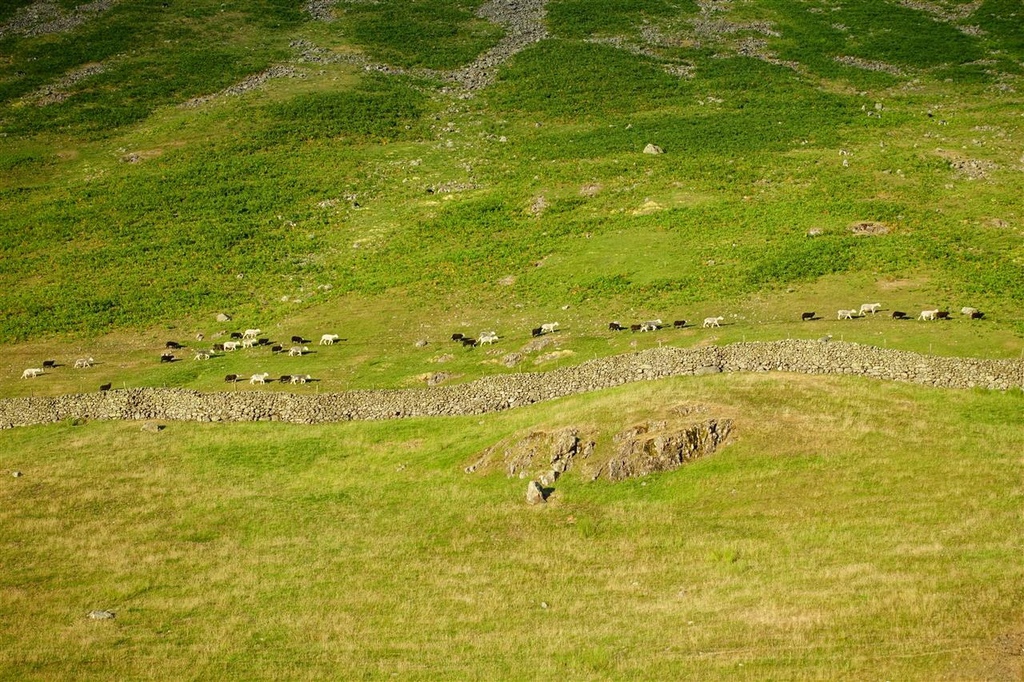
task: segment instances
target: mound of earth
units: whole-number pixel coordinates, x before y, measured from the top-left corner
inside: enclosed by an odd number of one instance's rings
[[[596,429],[579,426],[569,426],[551,431],[533,430],[525,434],[517,434],[501,441],[482,452],[473,464],[465,468],[467,473],[486,473],[501,470],[509,477],[528,478],[540,481],[542,485],[549,485],[571,469],[590,481],[600,478],[617,481],[675,469],[688,462],[715,452],[727,439],[732,428],[732,420],[711,418],[700,420],[671,418],[645,421],[625,428],[611,437],[611,443],[598,445],[600,439]]]

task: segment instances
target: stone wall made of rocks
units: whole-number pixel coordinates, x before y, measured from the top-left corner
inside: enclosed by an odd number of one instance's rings
[[[675,376],[735,372],[785,372],[859,375],[947,388],[979,387],[1000,390],[1024,386],[1024,361],[925,356],[917,353],[839,342],[788,340],[683,349],[668,347],[592,360],[572,367],[545,372],[497,375],[458,385],[416,389],[362,390],[310,395],[257,391],[202,393],[194,390],[144,388],[48,397],[0,399],[0,428],[57,422],[74,418],[95,419],[207,421],[277,421],[306,424],[358,420],[377,420],[408,417],[465,415],[492,412],[633,382]]]

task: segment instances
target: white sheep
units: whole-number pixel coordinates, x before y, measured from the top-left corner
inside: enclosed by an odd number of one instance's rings
[[[876,314],[881,307],[881,303],[866,303],[861,305],[859,311],[861,315],[863,315],[869,312],[872,314]]]
[[[332,345],[336,342],[340,340],[340,336],[336,334],[322,334],[319,344],[322,345]]]
[[[931,310],[922,310],[918,317],[919,320],[936,320],[939,312],[938,308]]]
[[[42,368],[28,368],[23,371],[22,376],[23,379],[30,378],[34,378],[39,376],[43,374],[44,372]]]
[[[255,328],[257,329],[246,329],[243,333],[242,339],[254,339],[262,333],[261,329]]]
[[[974,314],[979,312],[977,308],[971,307],[963,307],[961,310],[961,314],[966,316],[970,316]]]
[[[241,347],[240,342],[236,341],[226,341],[223,345],[225,351],[235,351]]]
[[[858,315],[858,311],[851,309],[841,309],[837,311],[837,319],[852,319]]]
[[[312,378],[310,375],[293,375],[291,378],[291,384],[304,384]]]
[[[270,376],[269,373],[263,372],[265,373],[255,374],[250,377],[250,384],[255,385],[259,384],[262,385],[266,383],[266,379]]]
[[[288,355],[292,357],[301,356],[308,352],[309,352],[309,348],[305,346],[293,346],[288,350]]]
[[[76,369],[81,369],[93,367],[94,360],[91,356],[87,358],[79,358],[75,360],[74,367]]]
[[[492,344],[498,340],[498,336],[495,331],[490,331],[488,332],[482,332],[478,340],[478,345],[488,344]]]
[[[245,337],[241,342],[241,347],[244,349],[253,348],[255,344],[256,340],[254,337]]]
[[[209,353],[203,352],[197,352],[194,357],[195,361],[207,360],[211,357]]]
[[[642,323],[640,330],[641,332],[652,331],[658,330],[662,324],[662,319],[656,319],[648,321]]]
[[[541,334],[551,333],[555,331],[559,328],[559,322],[554,322],[552,323],[545,323],[541,325]]]
[[[726,319],[722,316],[715,317],[708,317],[704,319],[703,324],[704,328],[716,327],[720,327],[720,322]]]

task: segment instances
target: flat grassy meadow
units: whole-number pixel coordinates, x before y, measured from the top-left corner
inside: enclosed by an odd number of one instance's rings
[[[465,383],[492,374],[546,370],[659,346],[823,337],[944,356],[1024,359],[1024,39],[1017,0],[524,0],[514,3],[477,0],[124,0],[104,2],[14,0],[0,4],[0,399],[137,387],[318,392]],[[320,425],[171,423],[155,434],[134,423],[73,422],[0,431],[0,680],[90,677],[229,679],[694,679],[1024,679],[1021,554],[1024,408],[1021,392],[947,391],[853,378],[717,374],[637,384],[480,417]],[[611,449],[614,433],[686,404],[736,423],[726,448],[676,471],[613,484],[566,475],[543,507],[525,506],[525,481],[462,471],[482,450],[517,434],[582,424]],[[309,346],[300,358],[256,348],[192,358],[247,327],[283,347]],[[227,384],[225,374],[311,375],[305,386]],[[653,319],[688,324],[648,334],[608,330]],[[449,338],[495,330],[495,345],[466,349]],[[879,301],[880,314],[840,321],[836,311]],[[892,320],[929,309],[950,310],[949,321]],[[20,375],[50,358],[59,366],[32,380]],[[535,339],[530,330],[555,321],[560,331]],[[109,622],[86,618],[98,608],[117,612]],[[161,364],[168,340],[186,345]]]
[[[561,674],[577,679],[779,678],[1012,679],[1019,674],[1021,571],[1021,394],[928,389],[853,378],[735,375],[653,381],[485,417],[304,426],[263,423],[226,425],[173,423],[160,433],[142,432],[137,424],[95,422],[24,428],[0,433],[3,613],[0,628],[0,675],[13,680],[76,677],[263,679],[291,678],[520,679]],[[674,472],[614,483],[565,475],[544,507],[526,506],[523,479],[462,471],[481,450],[511,434],[576,425],[599,426],[598,447],[610,447],[614,431],[682,406],[701,406],[709,416],[734,419],[734,432],[724,449]],[[95,608],[117,613],[111,622],[86,619]]]

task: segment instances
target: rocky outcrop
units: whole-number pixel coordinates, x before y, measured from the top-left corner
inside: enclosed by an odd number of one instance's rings
[[[1024,386],[1024,361],[925,356],[917,353],[832,341],[787,340],[689,348],[662,347],[637,353],[601,358],[552,371],[495,375],[464,384],[409,389],[367,390],[301,395],[255,389],[221,393],[205,393],[182,389],[134,389],[50,397],[0,399],[0,428],[58,422],[69,418],[198,421],[281,421],[306,424],[355,420],[376,420],[411,417],[469,415],[493,412],[634,382],[677,376],[730,372],[791,372],[826,375],[854,375],[947,388],[981,388],[1001,390]]]
[[[727,439],[732,427],[731,419],[706,419],[695,422],[691,418],[681,417],[649,421],[627,427],[613,437],[611,445],[596,446],[597,433],[582,427],[570,426],[552,431],[536,430],[508,438],[485,450],[472,465],[464,469],[468,473],[503,471],[508,477],[531,478],[540,486],[550,487],[564,474],[572,470],[588,480],[602,478],[617,481],[675,469],[690,461],[712,453]]]
[[[626,429],[615,436],[616,452],[603,468],[604,475],[611,480],[621,480],[675,469],[687,462],[715,452],[719,446],[728,436],[732,427],[731,420],[708,419],[699,423],[682,427],[665,420],[645,422]]]
[[[483,452],[475,463],[466,468],[467,473],[501,468],[509,477],[539,477],[545,485],[551,485],[559,476],[570,468],[578,455],[585,460],[593,450],[595,444],[590,434],[578,427],[567,427],[553,431],[534,430],[525,435],[502,441]]]

